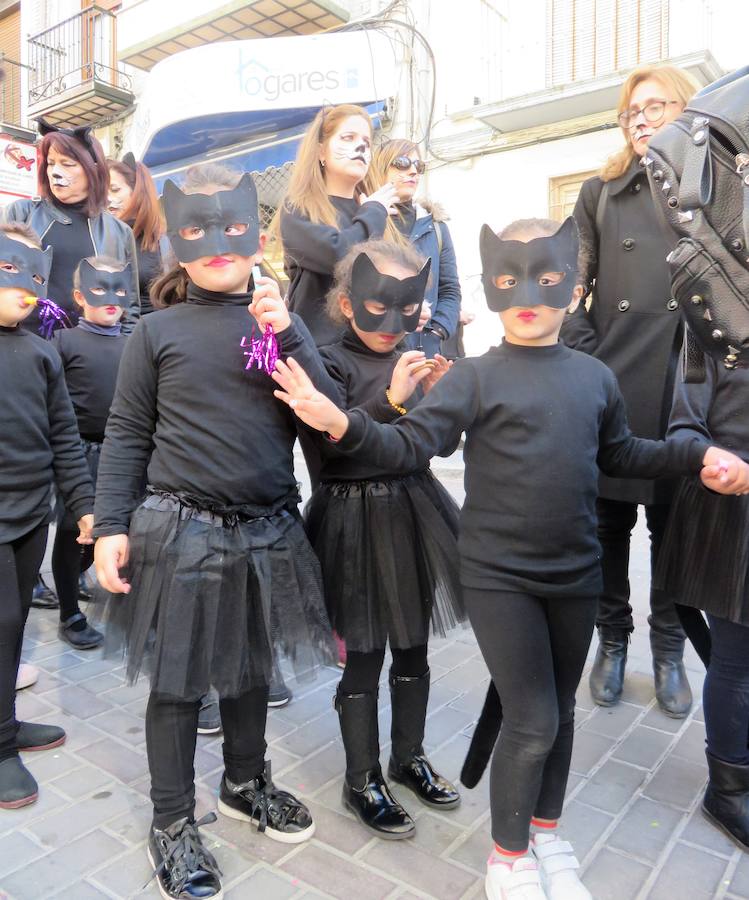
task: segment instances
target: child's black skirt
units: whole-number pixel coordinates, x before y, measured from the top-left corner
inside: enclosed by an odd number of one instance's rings
[[[243,507],[206,510],[187,499],[166,493],[150,493],[133,515],[130,527],[129,594],[110,594],[105,613],[107,651],[125,651],[128,677],[132,682],[144,668],[150,674],[152,691],[188,700],[200,698],[212,685],[222,697],[237,696],[270,680],[273,648],[290,660],[298,677],[311,676],[317,664],[334,662],[335,652],[322,596],[319,566],[299,520],[279,503],[275,508]]]
[[[457,542],[459,507],[428,469],[420,473],[379,481],[321,482],[304,511],[309,537],[322,565],[325,599],[331,621],[338,634],[345,639],[348,651],[367,652],[385,647],[389,639],[392,647],[403,649],[428,643],[430,620],[433,632],[441,635],[465,619],[460,587]]]
[[[743,625],[749,625],[749,578],[749,496],[720,495],[706,490],[698,479],[683,479],[671,507],[669,522],[659,556],[655,582],[657,587],[667,591],[674,601]]]

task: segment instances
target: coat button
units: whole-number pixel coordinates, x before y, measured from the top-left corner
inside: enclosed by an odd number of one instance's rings
[[[735,239],[731,241],[731,248],[735,251],[740,253],[743,249],[743,242],[739,239]]]
[[[723,339],[723,332],[719,329],[714,329],[711,334],[712,338],[716,341],[719,341]]]
[[[630,307],[630,301],[626,299],[621,299],[618,304],[618,309],[623,312],[628,310]]]
[[[632,190],[632,191],[636,193],[640,192],[641,188],[641,184],[638,182],[633,185]]]
[[[703,299],[701,295],[696,294],[691,296],[690,300],[693,305],[698,306],[702,303]]]
[[[623,248],[627,251],[632,250],[635,245],[635,241],[631,238],[627,238],[622,241]]]
[[[677,309],[679,305],[677,300],[673,298],[670,298],[666,305],[669,311],[673,311]]]

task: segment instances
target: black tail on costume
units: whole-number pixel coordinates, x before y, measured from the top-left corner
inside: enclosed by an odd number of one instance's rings
[[[489,762],[500,731],[503,716],[501,700],[493,682],[490,682],[484,703],[460,776],[462,784],[469,789],[474,788],[479,782]]]
[[[695,608],[682,605],[677,602],[675,606],[682,628],[706,668],[709,666],[711,650],[711,637],[708,625],[701,611]]]

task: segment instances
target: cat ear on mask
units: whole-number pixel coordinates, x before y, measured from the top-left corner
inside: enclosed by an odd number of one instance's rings
[[[168,222],[170,208],[176,203],[180,203],[184,193],[174,181],[167,179],[164,183],[161,199],[165,215]]]
[[[355,284],[358,293],[372,292],[379,279],[380,274],[376,267],[367,253],[362,251],[355,260],[352,267],[351,276],[352,288]]]
[[[481,229],[480,236],[480,255],[483,267],[486,267],[487,263],[498,250],[502,242],[498,236],[488,224],[484,224]]]
[[[576,222],[573,216],[568,216],[564,221],[553,237],[559,237],[568,243],[569,249],[577,255],[579,248],[579,230]]]
[[[60,130],[59,128],[46,122],[42,117],[37,121],[38,131],[42,136],[46,136],[47,134],[59,132]]]
[[[415,287],[417,287],[420,292],[420,296],[423,298],[428,282],[431,269],[431,257],[427,257],[421,268],[415,277]]]

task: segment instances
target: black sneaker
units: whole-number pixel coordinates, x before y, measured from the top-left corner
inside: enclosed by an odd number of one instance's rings
[[[16,746],[19,751],[27,752],[48,750],[58,747],[65,743],[66,735],[64,729],[58,726],[19,721],[16,736]]]
[[[280,670],[274,663],[267,704],[269,708],[278,708],[283,707],[289,704],[293,695],[291,691],[287,686],[284,680]]]
[[[81,650],[98,648],[104,640],[103,634],[88,624],[86,617],[83,613],[79,612],[59,623],[58,636],[74,648]]]
[[[201,699],[201,703],[197,730],[198,734],[209,735],[213,735],[221,733],[222,729],[222,724],[220,714],[218,693],[212,688]]]
[[[17,754],[0,762],[0,809],[15,809],[23,807],[36,801],[38,796],[38,787],[34,778],[26,768]]]
[[[54,590],[46,584],[40,573],[33,590],[32,597],[31,606],[36,608],[49,609],[54,609],[59,608],[59,600]]]
[[[224,896],[220,879],[221,872],[213,855],[204,847],[198,828],[217,820],[215,813],[209,813],[197,822],[191,822],[185,817],[173,823],[164,830],[150,828],[147,850],[149,859],[154,868],[150,881],[156,878],[161,896],[167,900],[218,900]]]
[[[315,831],[315,825],[306,806],[289,793],[275,787],[272,781],[270,762],[266,762],[264,774],[244,784],[236,785],[229,781],[224,773],[221,783],[218,804],[218,808],[221,813],[231,818],[256,824],[259,832],[265,832],[268,837],[283,843],[296,844],[307,840],[312,837]]]

